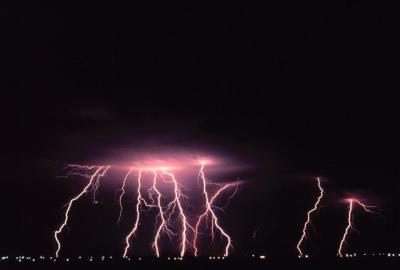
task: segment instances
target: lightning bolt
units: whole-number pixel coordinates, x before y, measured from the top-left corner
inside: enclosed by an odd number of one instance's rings
[[[123,258],[127,257],[127,253],[130,247],[130,239],[137,234],[136,233],[136,232],[138,228],[141,215],[141,208],[142,204],[143,204],[148,207],[152,207],[152,205],[148,204],[144,199],[141,192],[141,187],[142,169],[139,169],[139,171],[137,181],[137,190],[136,211],[136,218],[134,224],[134,225],[128,235],[126,236],[125,241],[126,244],[124,249]]]
[[[179,218],[181,222],[182,225],[180,251],[180,255],[182,258],[185,254],[186,250],[187,234],[188,224],[186,215],[184,213],[183,208],[181,203],[181,199],[182,195],[180,187],[174,175],[166,170],[167,169],[162,169],[162,173],[169,176],[174,186],[174,200],[169,203],[168,207],[169,209],[172,205],[172,211],[169,217],[169,219],[176,208],[177,207],[178,207],[179,213]]]
[[[307,218],[305,223],[304,224],[301,237],[296,247],[299,254],[299,257],[302,257],[304,255],[302,250],[301,247],[302,242],[306,239],[307,231],[308,226],[311,224],[311,216],[313,212],[317,211],[317,210],[324,195],[324,191],[321,185],[321,181],[319,177],[316,178],[319,191],[319,195],[313,207],[307,213]]]
[[[354,204],[356,204],[360,206],[366,212],[374,214],[376,212],[370,209],[376,208],[376,206],[370,206],[365,204],[358,200],[353,198],[350,198],[345,201],[347,201],[349,206],[348,208],[347,221],[347,225],[345,229],[345,231],[340,242],[338,250],[338,254],[340,257],[344,256],[342,252],[348,236],[351,230],[354,229],[353,224],[353,216]]]
[[[89,192],[91,187],[93,187],[91,191],[96,191],[99,186],[99,179],[104,176],[110,167],[110,166],[105,167],[103,166],[98,166],[94,173],[90,176],[87,184],[80,193],[71,199],[67,205],[67,208],[64,215],[64,221],[60,226],[54,233],[54,237],[57,244],[57,249],[55,255],[57,259],[61,248],[61,243],[58,237],[68,223],[69,214],[74,203],[82,197],[85,193]],[[96,167],[94,166],[86,166],[74,165],[70,165],[73,170],[79,169],[90,170]],[[88,174],[86,174],[72,172],[71,175],[75,174],[84,176]]]
[[[119,208],[120,206],[119,216],[117,221],[119,224],[122,214],[123,208],[122,203],[122,199],[126,192],[125,188],[127,180],[132,171],[132,169],[131,167],[127,173],[124,178],[123,183],[120,190],[121,190],[121,193],[119,197]]]
[[[165,215],[163,209],[161,202],[161,196],[162,196],[160,192],[157,188],[157,175],[158,177],[156,170],[153,170],[153,174],[154,174],[152,190],[157,194],[157,203],[158,211],[159,211],[156,219],[160,218],[161,222],[156,230],[156,232],[152,246],[155,252],[157,257],[160,257],[159,248],[159,243],[158,243],[160,238],[161,232],[166,232],[169,237],[174,234],[168,227],[168,225],[164,215]]]
[[[207,190],[207,181],[204,173],[205,161],[201,161],[201,167],[199,173],[199,179],[201,179],[203,194],[205,201],[205,210],[199,217],[195,226],[194,237],[193,242],[194,254],[197,258],[198,254],[198,249],[197,244],[199,232],[199,228],[201,224],[203,219],[208,217],[210,214],[212,219],[211,222],[211,231],[212,239],[214,239],[214,225],[219,231],[223,235],[227,242],[225,246],[224,256],[229,256],[229,249],[232,248],[232,242],[231,238],[220,225],[218,218],[213,209],[213,204],[216,199],[223,191],[232,186],[237,186],[237,184],[231,184],[233,183],[226,184],[219,188],[215,193],[210,200]]]
[[[167,235],[170,241],[174,235],[179,237],[179,253],[181,258],[185,256],[188,245],[194,247],[196,257],[198,252],[196,244],[198,237],[200,226],[203,220],[211,216],[211,228],[212,242],[214,239],[214,230],[218,230],[226,240],[224,256],[227,256],[232,245],[232,241],[230,237],[221,226],[215,211],[219,210],[223,211],[235,194],[238,188],[238,183],[230,183],[224,184],[208,183],[204,173],[204,169],[205,163],[202,161],[198,179],[202,186],[203,194],[205,198],[205,212],[198,218],[195,229],[189,222],[185,210],[190,206],[186,196],[182,191],[183,188],[176,178],[175,174],[165,167],[142,167],[138,168],[135,207],[136,215],[132,226],[125,238],[123,252],[123,258],[126,258],[129,251],[132,245],[132,240],[136,237],[138,229],[141,224],[142,213],[146,210],[157,209],[157,213],[155,218],[154,237],[151,246],[156,256],[160,258],[160,239],[163,234]],[[64,221],[54,233],[54,237],[57,244],[56,257],[58,257],[61,249],[61,243],[59,239],[59,235],[67,225],[72,205],[87,193],[92,193],[94,203],[98,203],[96,199],[96,195],[100,186],[100,180],[104,176],[111,166],[83,166],[74,164],[70,164],[66,167],[69,171],[65,177],[74,176],[80,176],[88,178],[88,182],[81,192],[74,197],[68,202],[64,217]],[[118,198],[119,212],[117,223],[120,223],[123,211],[123,199],[127,192],[126,185],[136,167],[131,167],[125,175],[120,188],[120,193]],[[228,197],[226,205],[221,207],[214,204],[224,191],[232,187],[236,187],[233,193]],[[160,181],[173,187],[173,192],[172,196],[168,196],[164,206],[163,204],[163,195],[160,189]],[[145,190],[143,185],[144,174],[152,171],[153,176],[152,181],[152,185]],[[217,188],[211,198],[207,190],[207,185],[215,185]],[[194,238],[194,243],[188,240],[192,234]],[[149,197],[149,201],[145,200]]]

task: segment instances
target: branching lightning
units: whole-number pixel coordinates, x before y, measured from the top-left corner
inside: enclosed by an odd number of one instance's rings
[[[125,242],[126,244],[124,250],[123,257],[126,257],[128,251],[130,247],[130,239],[136,235],[136,232],[138,228],[141,215],[141,211],[142,203],[146,206],[149,206],[143,198],[141,191],[141,185],[142,169],[140,169],[139,172],[137,180],[137,189],[136,210],[136,217],[133,228],[131,230],[127,236],[126,235]]]
[[[224,252],[224,256],[229,256],[229,249],[232,248],[232,241],[230,236],[224,230],[219,223],[218,217],[213,209],[213,204],[215,200],[223,191],[232,186],[237,186],[237,184],[226,184],[220,187],[210,199],[207,189],[207,181],[204,173],[205,161],[201,161],[201,167],[199,173],[199,177],[201,180],[203,194],[205,201],[205,210],[199,217],[196,223],[195,227],[193,243],[194,254],[197,258],[198,254],[198,249],[197,244],[199,233],[199,229],[203,219],[208,217],[208,215],[211,215],[211,229],[212,239],[214,239],[214,225],[224,237],[226,239],[226,243]]]
[[[181,236],[180,252],[180,256],[183,257],[184,256],[186,251],[187,233],[187,229],[188,225],[187,218],[185,214],[181,203],[181,199],[182,195],[181,193],[181,189],[174,175],[166,170],[167,169],[163,169],[163,174],[168,175],[171,179],[173,183],[174,187],[174,200],[169,203],[168,208],[172,207],[173,211],[177,207],[178,207],[180,220],[181,220],[182,228]]]
[[[296,247],[299,255],[299,257],[303,257],[303,252],[301,248],[302,242],[306,239],[307,235],[307,229],[310,224],[312,224],[311,221],[311,216],[313,213],[313,212],[317,211],[321,201],[324,195],[324,189],[322,188],[321,181],[319,177],[317,177],[316,180],[317,180],[317,184],[319,191],[319,195],[313,207],[307,213],[307,217],[306,221],[303,226],[302,233],[302,234],[299,241],[298,242]]]
[[[192,252],[195,257],[199,256],[201,247],[199,243],[203,235],[210,236],[214,245],[215,235],[220,236],[223,244],[223,258],[230,255],[231,250],[233,249],[232,238],[222,224],[220,214],[237,192],[240,182],[234,182],[216,183],[208,180],[205,173],[206,161],[201,161],[198,169],[199,164],[185,163],[176,160],[168,162],[152,158],[123,168],[125,173],[119,190],[118,203],[118,216],[117,223],[120,223],[124,212],[124,199],[128,194],[131,179],[136,180],[133,176],[137,176],[136,181],[131,181],[135,185],[134,202],[134,217],[132,226],[124,236],[122,258],[128,258],[128,254],[134,245],[134,241],[146,215],[154,215],[154,226],[151,247],[156,257],[160,257],[164,248],[162,239],[165,235],[175,245],[173,249],[178,251],[181,260],[188,253]],[[86,178],[87,182],[81,190],[66,203],[62,223],[58,226],[53,235],[56,243],[55,258],[59,258],[62,247],[60,236],[68,225],[72,209],[85,195],[92,195],[93,203],[98,204],[97,199],[101,181],[105,177],[111,166],[68,164],[63,170],[67,170],[65,178],[74,176]],[[343,257],[343,250],[347,244],[350,233],[354,230],[353,213],[357,206],[361,208],[367,213],[376,214],[376,206],[368,205],[355,198],[347,198],[348,209],[347,216],[347,224],[338,247],[338,256]],[[185,185],[177,179],[182,180],[181,176],[188,175],[186,170],[181,174],[176,171],[186,169],[185,164],[189,166],[196,166],[197,176],[197,183],[196,190],[201,190],[200,211],[190,212],[193,208],[190,198],[186,193],[187,189]],[[319,193],[312,208],[307,211],[306,219],[303,225],[301,236],[296,246],[299,257],[308,257],[304,253],[302,247],[307,239],[307,234],[312,223],[313,217],[318,210],[325,195],[325,191],[321,183],[321,178],[316,178]],[[224,195],[226,205],[219,205],[220,199]],[[255,239],[260,227],[253,232],[252,238]],[[116,166],[117,170],[122,167]]]
[[[189,215],[185,212],[190,208],[188,204],[188,198],[183,192],[183,188],[172,171],[173,167],[161,167],[157,166],[149,167],[130,167],[123,178],[118,199],[119,212],[117,222],[120,223],[123,211],[123,199],[127,194],[127,186],[133,173],[137,170],[137,176],[135,198],[135,216],[133,224],[131,228],[124,239],[123,258],[127,258],[129,250],[132,248],[134,239],[137,235],[138,230],[141,224],[141,220],[143,212],[154,208],[157,212],[155,218],[154,235],[151,246],[156,256],[160,258],[160,244],[161,236],[165,235],[172,241],[176,236],[179,242],[178,247],[180,258],[185,256],[189,247],[193,247],[195,256],[198,256],[198,240],[200,232],[200,227],[204,219],[208,220],[209,215],[211,218],[211,234],[214,241],[214,229],[218,230],[226,242],[224,252],[224,256],[229,256],[229,251],[232,247],[232,239],[220,224],[216,211],[224,208],[214,205],[216,200],[229,188],[235,188],[233,193],[227,197],[227,204],[231,200],[236,193],[238,186],[238,182],[234,183],[226,183],[222,184],[208,183],[204,173],[205,162],[201,162],[201,166],[198,175],[198,179],[201,180],[202,196],[204,197],[204,211],[196,220],[195,226],[190,225],[190,217],[194,215]],[[100,180],[112,166],[83,166],[74,164],[66,166],[69,170],[66,177],[73,176],[79,176],[87,178],[88,182],[84,187],[81,192],[74,197],[68,202],[64,217],[64,221],[54,233],[54,237],[58,247],[54,256],[58,257],[61,249],[61,244],[59,236],[67,225],[71,209],[75,202],[81,198],[87,193],[91,192],[93,196],[93,202],[97,203],[96,196],[100,186]],[[163,195],[161,189],[166,186],[173,187],[173,193],[167,196]],[[143,185],[149,173],[153,174],[151,187]],[[207,189],[207,184],[211,184],[217,187],[212,197]]]
[[[348,236],[351,230],[354,229],[353,222],[353,216],[354,204],[356,204],[360,206],[365,212],[373,214],[377,213],[371,209],[376,208],[376,206],[372,206],[364,204],[360,200],[352,198],[348,198],[350,199],[346,199],[346,200],[348,204],[347,225],[345,229],[345,231],[340,242],[338,250],[338,254],[341,258],[343,255],[343,249],[347,241]]]
[[[160,257],[159,246],[159,241],[161,234],[161,232],[165,232],[171,239],[171,235],[175,234],[168,228],[168,224],[166,220],[165,221],[165,216],[163,208],[161,204],[161,196],[162,196],[160,192],[157,188],[157,177],[158,177],[157,173],[154,169],[153,171],[154,176],[153,180],[153,184],[152,188],[157,195],[157,206],[159,211],[157,216],[161,221],[161,222],[156,230],[156,232],[152,246],[155,252],[157,257]]]
[[[59,255],[59,253],[61,249],[61,243],[58,237],[58,236],[63,230],[67,224],[69,218],[69,214],[74,203],[75,202],[80,199],[83,195],[89,191],[90,191],[91,186],[94,192],[98,190],[99,184],[99,179],[106,174],[107,170],[111,167],[98,166],[94,173],[89,177],[89,180],[87,184],[83,189],[81,192],[71,199],[67,205],[67,208],[64,215],[64,220],[62,224],[60,226],[54,233],[54,237],[57,244],[57,249],[55,255],[57,258]],[[71,165],[72,170],[73,169],[80,168],[86,170],[90,170],[96,167],[92,166],[87,166]],[[84,174],[78,173],[79,175],[83,175]]]

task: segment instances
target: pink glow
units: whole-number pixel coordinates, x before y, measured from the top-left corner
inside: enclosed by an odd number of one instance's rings
[[[220,164],[215,159],[207,158],[178,158],[165,159],[144,159],[140,162],[133,162],[131,167],[116,166],[79,165],[75,164],[67,165],[69,170],[66,177],[77,176],[88,178],[88,182],[81,192],[69,201],[62,225],[54,232],[54,237],[57,244],[56,257],[58,257],[61,247],[59,236],[68,222],[70,212],[74,202],[78,200],[85,194],[91,192],[93,196],[93,202],[97,203],[96,195],[100,186],[100,180],[110,169],[117,170],[126,170],[120,186],[118,200],[119,212],[117,220],[119,224],[122,218],[124,199],[128,191],[127,186],[132,184],[136,186],[135,216],[132,227],[125,237],[123,252],[122,256],[126,259],[141,225],[142,213],[148,209],[157,209],[154,226],[154,236],[151,246],[156,256],[160,257],[160,243],[161,237],[164,233],[171,241],[179,237],[177,245],[181,257],[185,256],[189,247],[194,247],[196,257],[199,249],[197,242],[200,232],[200,225],[207,216],[211,216],[211,232],[214,242],[214,235],[217,230],[225,240],[224,256],[228,256],[232,245],[232,238],[222,227],[215,209],[223,209],[214,205],[216,200],[221,197],[226,190],[233,188],[233,193],[227,199],[227,204],[236,193],[239,182],[227,183],[211,183],[205,178],[204,169],[206,162],[212,164]],[[188,199],[181,182],[181,177],[177,177],[175,172],[179,172],[179,176],[184,175],[188,176],[198,169],[200,163],[200,170],[198,174],[204,199],[201,206],[205,212],[198,217],[195,227],[190,224],[193,214],[187,213],[191,208],[188,204]],[[173,194],[163,194],[163,189],[167,187],[173,188]],[[207,184],[215,189],[211,196],[207,189]],[[138,174],[135,182],[133,174]],[[193,179],[193,183],[200,183]],[[187,178],[192,180],[193,176]]]

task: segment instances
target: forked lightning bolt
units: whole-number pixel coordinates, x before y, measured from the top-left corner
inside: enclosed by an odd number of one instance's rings
[[[179,218],[181,222],[181,225],[182,229],[180,239],[181,237],[180,252],[180,256],[182,257],[184,256],[186,251],[187,233],[188,224],[186,215],[185,214],[182,206],[181,199],[182,198],[181,189],[174,175],[166,170],[167,169],[163,169],[162,173],[169,176],[171,179],[173,183],[174,187],[174,200],[170,202],[168,208],[172,207],[173,211],[176,207],[178,207],[179,213]]]
[[[160,257],[159,246],[159,241],[161,234],[161,232],[165,232],[170,237],[175,234],[168,228],[168,224],[165,218],[165,216],[163,208],[161,202],[161,196],[162,196],[160,192],[157,188],[157,177],[158,177],[157,173],[154,169],[153,171],[153,175],[154,174],[152,190],[157,194],[157,202],[158,212],[157,219],[159,218],[161,221],[156,230],[156,232],[152,246],[155,252],[157,257]]]
[[[353,216],[354,204],[356,204],[363,208],[364,211],[370,213],[377,213],[371,209],[376,208],[376,206],[373,206],[367,205],[358,200],[353,198],[350,198],[346,200],[348,203],[347,225],[345,229],[345,231],[340,242],[338,250],[338,254],[341,258],[343,255],[343,250],[345,243],[346,245],[347,238],[350,232],[354,227],[353,226]]]
[[[200,226],[203,220],[211,215],[211,233],[214,240],[214,226],[226,240],[224,256],[228,256],[230,248],[232,248],[232,242],[231,238],[221,226],[218,218],[214,209],[221,209],[224,208],[213,205],[225,190],[231,187],[235,187],[234,192],[228,197],[227,204],[237,191],[238,183],[232,183],[222,184],[210,183],[218,187],[211,198],[207,190],[207,180],[204,174],[204,170],[205,162],[201,162],[199,177],[201,181],[202,193],[205,199],[204,212],[198,217],[195,228],[190,224],[188,216],[184,211],[188,209],[187,202],[187,197],[182,193],[182,188],[175,175],[170,170],[165,167],[146,167],[138,168],[137,183],[135,198],[135,216],[134,223],[125,238],[123,253],[123,257],[126,258],[131,247],[140,225],[143,211],[147,209],[157,209],[157,214],[155,218],[154,237],[151,246],[156,256],[160,258],[160,239],[164,233],[171,241],[173,236],[179,236],[179,254],[182,258],[186,253],[189,246],[193,246],[196,257],[198,253],[197,239],[198,240]],[[66,177],[76,175],[88,178],[88,182],[81,192],[74,197],[68,202],[64,217],[64,220],[60,227],[54,232],[54,237],[57,244],[56,257],[58,257],[61,249],[61,243],[59,239],[59,235],[67,225],[71,209],[75,202],[87,193],[92,192],[94,203],[97,203],[96,194],[100,186],[100,178],[104,176],[111,166],[83,166],[82,165],[68,165],[69,171]],[[120,189],[120,193],[118,198],[119,212],[117,223],[121,221],[123,210],[123,199],[127,192],[126,188],[128,181],[136,167],[131,167],[125,175]],[[161,184],[173,186],[173,193],[172,198],[166,197],[168,201],[163,205],[163,195],[160,189]],[[146,173],[152,173],[152,185],[144,191],[143,181]],[[193,235],[193,242],[189,241],[190,231]],[[151,201],[146,201],[147,196]]]
[[[105,167],[103,166],[99,166],[95,171],[89,178],[89,180],[87,184],[80,193],[71,199],[67,205],[67,208],[64,215],[64,220],[60,227],[54,232],[54,237],[57,244],[57,249],[55,255],[57,258],[59,255],[59,253],[61,249],[61,243],[58,237],[58,236],[63,230],[67,224],[69,218],[69,214],[74,203],[78,200],[86,193],[92,188],[93,191],[97,191],[97,189],[99,186],[99,181],[100,177],[104,176],[107,171],[109,168],[109,166]],[[95,168],[94,166],[87,166],[71,165],[71,168],[74,170],[79,167],[80,169],[84,169],[86,171]],[[75,173],[81,175],[86,175],[79,173]],[[73,171],[71,174],[75,174]]]
[[[160,218],[161,222],[157,228],[152,246],[158,258],[160,256],[159,247],[159,240],[162,232],[164,232],[170,237],[176,234],[168,227],[172,216],[178,208],[178,214],[182,229],[180,235],[180,256],[183,257],[186,251],[187,235],[187,230],[192,228],[188,222],[182,203],[182,194],[180,186],[173,173],[167,171],[166,169],[160,168],[160,173],[169,177],[171,180],[168,182],[173,184],[174,190],[174,195],[173,200],[169,202],[165,211],[161,203],[162,194],[157,187],[157,181],[158,177],[157,170],[146,170],[153,172],[153,186],[147,191],[153,203],[147,203],[143,197],[141,191],[141,181],[143,169],[139,170],[138,184],[137,193],[138,193],[136,205],[136,219],[133,228],[127,236],[125,240],[126,245],[125,246],[123,257],[127,257],[127,253],[130,247],[130,243],[131,239],[135,234],[138,228],[140,220],[142,208],[142,205],[148,208],[157,208],[159,212],[156,219]],[[156,203],[153,197],[153,191],[156,195]]]
[[[205,210],[199,217],[196,223],[195,227],[193,243],[194,254],[197,258],[198,254],[198,249],[197,244],[199,233],[199,229],[203,219],[210,215],[211,215],[211,230],[213,240],[214,238],[214,225],[226,239],[226,243],[224,251],[224,256],[229,256],[229,249],[232,248],[232,242],[231,238],[220,225],[218,218],[213,209],[213,203],[218,196],[226,189],[231,186],[237,186],[237,184],[226,184],[219,188],[215,193],[210,200],[207,188],[207,181],[204,173],[205,161],[201,161],[201,167],[199,173],[199,177],[201,181],[204,199],[205,199]]]
[[[138,228],[141,215],[141,212],[142,202],[145,206],[149,206],[144,199],[141,192],[141,185],[142,169],[140,169],[138,174],[137,183],[137,189],[136,210],[136,217],[133,228],[131,230],[127,236],[126,235],[125,242],[126,244],[124,250],[123,257],[126,257],[128,251],[130,247],[130,239],[135,235]]]
[[[307,213],[307,218],[305,223],[304,224],[301,237],[300,238],[296,247],[299,254],[299,257],[303,257],[303,252],[301,248],[302,242],[306,239],[307,233],[307,229],[310,224],[312,224],[311,221],[311,216],[313,213],[313,212],[317,211],[321,201],[324,195],[324,191],[322,187],[320,178],[318,177],[315,179],[317,180],[317,184],[319,191],[319,195],[313,207]]]

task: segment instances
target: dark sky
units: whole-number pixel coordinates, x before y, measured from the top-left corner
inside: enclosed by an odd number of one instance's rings
[[[56,178],[58,170],[68,162],[83,163],[105,158],[115,148],[129,149],[139,146],[183,148],[189,146],[217,150],[253,166],[235,175],[247,181],[227,211],[225,222],[234,237],[236,253],[256,251],[279,255],[292,254],[307,210],[317,195],[312,177],[323,175],[329,196],[315,222],[318,233],[312,234],[314,245],[306,244],[311,254],[333,255],[345,224],[345,205],[339,203],[340,198],[355,192],[384,209],[385,219],[357,213],[359,233],[349,249],[359,251],[392,251],[400,248],[399,195],[399,113],[396,72],[397,47],[394,10],[369,1],[277,1],[259,7],[245,1],[214,5],[179,3],[172,4],[143,1],[131,5],[72,2],[20,1],[12,7],[3,8],[1,12],[8,25],[5,34],[9,37],[3,50],[5,68],[2,74],[2,143],[3,212],[7,215],[0,224],[0,254],[51,254],[55,248],[51,232],[61,221],[61,208],[79,188],[77,180],[72,184]],[[69,232],[64,235],[67,253],[119,254],[121,248],[118,228],[114,225],[115,206],[110,195],[98,209],[87,202],[76,213]],[[258,238],[250,240],[253,230],[261,225]],[[95,244],[78,244],[81,239],[96,239]],[[85,209],[92,220],[83,218]]]

